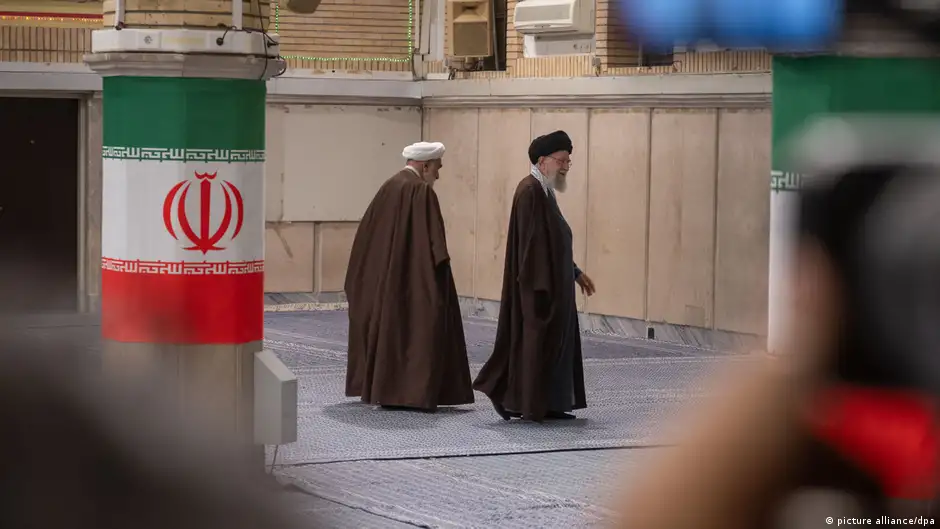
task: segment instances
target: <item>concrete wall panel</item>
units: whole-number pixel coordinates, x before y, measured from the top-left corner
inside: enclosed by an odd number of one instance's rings
[[[769,246],[769,206],[771,134],[771,118],[769,110],[741,111],[723,110],[720,115],[719,124],[717,211],[717,250],[715,276],[715,324],[717,328],[738,332],[764,335],[767,331]]]
[[[316,287],[319,292],[340,292],[344,291],[345,276],[351,250],[358,225],[356,222],[330,222],[318,224],[316,251],[317,251],[316,270],[317,274]]]
[[[267,226],[265,236],[265,291],[282,293],[293,292],[312,292],[314,288],[314,259],[315,255],[314,232],[314,223],[286,223],[276,224],[272,223]]]
[[[712,328],[714,321],[713,311],[714,295],[714,257],[717,121],[717,112],[700,110],[655,110],[652,119],[651,150],[648,308],[650,321]]]
[[[381,184],[404,165],[401,155],[403,146],[421,140],[421,110],[415,107],[342,106],[334,105],[294,105],[289,107],[285,120],[284,142],[285,164],[283,219],[289,221],[358,221]]]
[[[651,111],[644,109],[621,111],[594,110],[590,117],[589,182],[587,202],[587,256],[583,267],[596,284],[598,291],[588,302],[587,307],[590,312],[642,319],[646,318],[648,203],[649,183],[650,127]]]
[[[426,111],[428,125],[424,131],[426,141],[442,141],[447,148],[441,175],[435,186],[441,205],[447,232],[447,243],[451,258],[451,264],[458,293],[465,296],[473,296],[473,276],[477,211],[477,199],[478,145],[478,109],[440,109]]]
[[[509,215],[514,191],[519,181],[530,172],[527,151],[531,136],[531,118],[529,109],[481,109],[479,116],[479,148],[477,209],[476,266],[474,283],[475,295],[479,298],[500,300]]]
[[[274,222],[283,220],[285,165],[285,124],[288,107],[281,105],[272,105],[268,104],[266,111],[265,194],[265,221]]]

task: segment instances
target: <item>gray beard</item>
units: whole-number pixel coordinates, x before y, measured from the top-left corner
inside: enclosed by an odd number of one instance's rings
[[[567,182],[566,177],[562,177],[556,176],[552,181],[552,188],[556,191],[560,193],[564,193],[567,188]]]

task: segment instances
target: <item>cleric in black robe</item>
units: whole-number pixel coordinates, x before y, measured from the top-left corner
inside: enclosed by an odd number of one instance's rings
[[[559,207],[555,194],[566,190],[566,176],[571,164],[572,142],[565,132],[558,131],[535,139],[529,147],[531,171],[518,185],[513,198],[505,258],[502,294],[497,334],[493,353],[475,380],[474,388],[489,396],[497,412],[505,420],[515,417],[536,421],[575,418],[569,412],[586,407],[581,347],[575,292],[576,281],[588,296],[594,293],[594,284],[573,262],[572,232]]]
[[[388,408],[407,408],[433,411],[439,406],[467,404],[474,402],[468,358],[458,300],[447,247],[444,222],[433,184],[438,179],[445,147],[440,143],[419,142],[405,148],[402,154],[407,164],[380,188],[361,220],[352,247],[345,283],[348,306],[349,327],[346,395]]]

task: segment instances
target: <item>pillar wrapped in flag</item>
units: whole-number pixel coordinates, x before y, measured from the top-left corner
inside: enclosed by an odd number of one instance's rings
[[[121,342],[180,344],[239,344],[263,339],[264,148],[265,83],[261,80],[121,76],[104,78],[104,116],[102,250],[102,337]]]

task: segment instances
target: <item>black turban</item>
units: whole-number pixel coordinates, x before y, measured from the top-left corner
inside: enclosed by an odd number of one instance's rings
[[[532,164],[536,164],[539,158],[550,155],[557,152],[565,151],[571,154],[573,151],[573,145],[571,139],[564,131],[559,130],[549,134],[537,137],[530,145],[528,151],[529,159]]]

